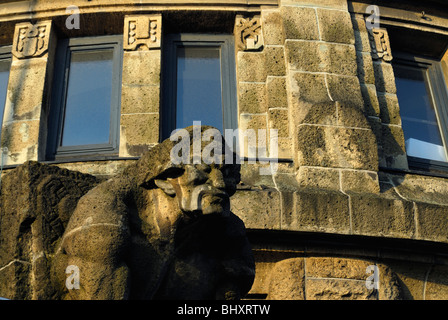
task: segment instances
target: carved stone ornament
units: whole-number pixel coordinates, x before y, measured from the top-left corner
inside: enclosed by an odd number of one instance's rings
[[[51,21],[44,21],[33,25],[33,24],[27,22],[25,23],[21,23],[16,25],[14,37],[14,44],[12,49],[12,53],[16,58],[21,59],[29,58],[34,57],[39,57],[46,53],[48,49],[49,45],[49,41],[51,26]]]
[[[240,50],[248,51],[253,50],[258,50],[262,48],[264,43],[263,39],[262,28],[261,20],[259,16],[251,17],[246,18],[246,17],[239,16],[236,18],[235,31],[237,45]]]
[[[161,46],[161,29],[162,19],[161,15],[157,15],[145,16],[128,16],[125,18],[124,33],[124,50],[131,50],[144,49],[148,50],[153,49],[159,49]]]
[[[393,57],[392,56],[388,34],[386,29],[380,28],[375,28],[373,29],[369,29],[369,37],[372,49],[372,55],[374,59],[381,59],[387,62],[391,61]]]

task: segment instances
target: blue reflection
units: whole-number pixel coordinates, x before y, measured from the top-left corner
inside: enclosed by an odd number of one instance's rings
[[[71,58],[65,111],[62,141],[61,146],[71,146],[93,144],[102,144],[109,143],[110,121],[110,116],[112,85],[113,55],[112,50],[100,50],[102,51],[80,52],[72,52]]]
[[[6,100],[7,89],[10,70],[10,62],[9,58],[4,60],[0,60],[0,134],[1,132],[1,126],[3,122],[3,117]]]
[[[441,161],[446,161],[446,156],[436,114],[429,89],[427,77],[425,69],[398,65],[394,67],[397,92],[400,108],[400,112],[402,120],[402,126],[405,138],[406,150],[409,156]]]
[[[177,49],[177,91],[176,114],[176,127],[181,128],[193,125],[193,121],[201,121],[202,125],[209,125],[215,127],[223,133],[223,119],[222,96],[220,48],[185,47]]]

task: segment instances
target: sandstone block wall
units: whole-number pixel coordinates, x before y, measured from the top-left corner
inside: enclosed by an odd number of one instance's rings
[[[205,6],[200,1],[177,1],[169,7],[163,0],[156,3],[128,1],[117,3],[104,0],[93,2],[73,1],[69,4],[78,4],[91,28],[64,32],[65,2],[41,1],[33,7],[14,2],[0,5],[0,44],[17,44],[14,34],[24,19],[48,26],[44,52],[13,58],[0,146],[9,148],[2,165],[17,165],[29,160],[45,161],[46,130],[52,79],[53,58],[58,36],[83,36],[93,36],[105,34],[123,34],[124,43],[122,73],[119,153],[113,158],[52,164],[105,178],[119,172],[146,150],[160,141],[163,36],[175,28],[166,17],[179,15],[183,20],[204,11],[213,11],[214,20],[184,22],[193,30],[206,32],[230,25],[224,32],[235,34],[235,59],[238,112],[238,128],[243,129],[278,129],[278,171],[272,176],[260,175],[261,164],[243,164],[242,181],[232,201],[233,211],[242,218],[250,231],[324,234],[430,242],[443,252],[448,241],[448,181],[442,174],[437,177],[409,171],[391,60],[378,58],[366,22],[366,15],[354,12],[346,0],[213,1],[213,5]],[[400,259],[383,261],[376,250],[363,255],[356,251],[338,251],[329,243],[326,248],[305,257],[303,252],[294,247],[283,257],[254,242],[254,249],[260,250],[259,271],[253,294],[265,294],[270,298],[316,299],[321,298],[391,299],[400,298],[432,299],[446,296],[446,261],[437,254],[427,259],[420,252],[403,254]],[[136,46],[129,45],[129,21],[154,23],[157,41]],[[390,284],[388,289],[370,292],[363,285],[366,262],[381,265]],[[329,262],[345,261],[346,274],[313,271],[306,266],[315,265],[325,269]],[[251,31],[251,42],[241,41],[241,20],[255,21],[259,27]],[[271,269],[276,270],[270,281],[266,278]],[[437,17],[435,24],[447,20]],[[401,293],[392,288],[398,283]]]

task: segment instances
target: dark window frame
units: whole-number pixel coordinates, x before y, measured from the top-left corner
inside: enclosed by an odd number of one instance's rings
[[[427,73],[427,81],[425,82],[430,93],[430,97],[434,106],[439,129],[445,150],[448,157],[448,89],[445,84],[445,77],[442,70],[441,63],[439,60],[433,58],[421,56],[400,52],[394,52],[394,60],[391,62],[395,65],[402,65],[426,69]],[[441,171],[448,172],[448,162],[439,161],[411,156],[407,155],[408,163],[410,169],[431,171]]]
[[[222,103],[223,109],[223,125],[224,129],[238,129],[238,116],[236,78],[236,67],[234,37],[233,35],[223,34],[198,34],[184,33],[182,34],[169,34],[165,36],[163,52],[163,73],[162,77],[163,85],[162,115],[161,136],[162,140],[168,138],[176,127],[176,108],[177,86],[177,49],[183,47],[202,47],[206,48],[213,47],[220,47],[221,56]]]
[[[118,155],[119,143],[119,125],[121,106],[121,89],[123,57],[123,42],[121,34],[120,35],[104,36],[63,39],[59,40],[56,57],[55,69],[48,132],[46,160],[55,160],[69,158],[107,156]],[[85,52],[106,49],[112,49],[113,53],[112,86],[109,137],[109,143],[103,144],[92,144],[72,146],[61,146],[62,133],[65,114],[65,108],[68,85],[68,78],[70,67],[70,54],[73,52]]]

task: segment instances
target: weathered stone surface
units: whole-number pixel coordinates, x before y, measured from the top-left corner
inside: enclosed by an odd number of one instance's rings
[[[263,165],[254,161],[247,161],[241,164],[241,183],[249,188],[264,189],[270,188],[271,189],[275,189],[275,184],[273,180],[273,175],[266,175],[260,174],[260,169],[267,167],[267,165]]]
[[[240,122],[239,129],[243,129],[240,132],[240,148],[241,154],[239,155],[251,158],[255,158],[263,152],[267,154],[269,152],[266,149],[268,145],[268,139],[269,135],[267,129],[268,129],[267,116],[266,112],[261,114],[240,114]],[[260,128],[265,134],[265,139],[259,139],[265,143],[263,144],[258,144],[259,134]]]
[[[379,117],[380,113],[380,109],[377,95],[375,86],[371,84],[366,84],[360,83],[361,90],[364,102],[364,108],[367,116],[370,116]]]
[[[291,81],[292,93],[294,98],[307,103],[314,104],[328,102],[332,101],[328,93],[326,82],[326,76],[323,74],[315,74],[299,72],[292,72]]]
[[[277,262],[270,270],[270,274],[267,299],[312,300],[396,300],[402,299],[402,288],[397,276],[393,270],[386,264],[378,264],[373,261],[360,259],[339,257],[296,257]],[[369,266],[377,271],[378,288],[368,288],[366,282],[373,273],[367,272]]]
[[[374,62],[373,64],[375,76],[375,80],[376,86],[378,91],[383,92],[394,94],[396,93],[395,79],[392,65],[388,63],[382,62]]]
[[[448,241],[448,205],[441,205],[426,203],[416,202],[415,204],[417,215],[417,224],[419,239],[426,240],[444,242]]]
[[[314,104],[298,100],[294,100],[292,105],[294,117],[293,120],[296,124],[310,124],[333,125],[337,125],[338,120],[337,113],[337,106],[334,102],[316,103]]]
[[[264,49],[265,57],[265,65],[267,72],[267,76],[286,76],[285,63],[284,48],[276,46],[268,46]]]
[[[282,251],[259,250],[255,248],[253,250],[254,257],[257,262],[256,267],[256,278],[252,287],[250,293],[263,294],[267,294],[269,291],[269,284],[271,276],[271,271],[275,265],[276,262],[284,260],[296,256],[294,253]]]
[[[21,61],[18,61],[11,65],[9,81],[9,89],[7,95],[7,100],[5,106],[5,114],[4,121],[7,122],[21,120],[32,120],[39,119],[42,105],[42,99],[44,92],[45,77],[47,70],[47,58],[40,58],[38,59],[29,59]]]
[[[240,51],[237,55],[237,69],[238,81],[249,82],[266,82],[267,72],[265,64],[265,56],[264,52],[246,52]]]
[[[121,116],[120,131],[120,153],[124,156],[139,156],[148,150],[151,146],[159,141],[159,113],[145,113],[143,114],[127,114]]]
[[[12,299],[45,299],[56,298],[56,289],[51,281],[51,264],[53,255],[70,217],[78,200],[89,190],[99,183],[98,179],[89,175],[32,162],[28,162],[2,177],[0,223],[0,296]]]
[[[434,266],[428,275],[428,279],[426,285],[425,295],[425,299],[430,300],[448,300],[448,270],[447,266]]]
[[[348,103],[352,104],[356,106],[363,106],[363,99],[358,78],[354,76],[326,75],[328,87],[329,94],[333,101],[337,101],[341,103],[341,104]]]
[[[268,108],[287,108],[288,106],[287,96],[286,83],[286,78],[282,77],[268,77],[266,85],[267,91],[267,102]]]
[[[377,263],[376,265],[378,269],[379,277],[378,300],[400,300],[404,299],[402,283],[398,277],[395,271],[389,264],[390,263],[384,262],[386,263]]]
[[[443,178],[423,176],[412,174],[408,174],[404,175],[390,175],[388,176],[396,187],[397,191],[405,198],[417,202],[422,202],[432,204],[448,205],[448,181]]]
[[[323,41],[340,43],[351,44],[355,43],[353,28],[350,15],[348,12],[344,12],[339,10],[331,10],[318,8],[316,9],[319,23],[319,27],[321,38]]]
[[[357,51],[362,52],[370,53],[371,49],[369,37],[363,15],[353,14],[351,16],[354,31],[355,41],[355,46],[357,50]]]
[[[269,11],[263,10],[261,14],[263,37],[266,45],[281,45],[284,43],[285,35],[284,36],[282,17],[279,11]]]
[[[364,281],[334,279],[333,279],[307,279],[306,284],[307,289],[306,294],[306,299],[309,300],[377,300],[375,291],[367,289]]]
[[[66,169],[96,176],[97,177],[111,178],[113,176],[120,173],[127,167],[132,164],[138,160],[123,160],[121,161],[111,160],[109,161],[102,161],[80,162],[62,163],[55,165],[61,168]]]
[[[269,293],[267,297],[268,300],[304,300],[305,296],[305,281],[304,258],[293,258],[277,262],[270,273],[269,284]]]
[[[239,84],[239,109],[240,113],[262,113],[267,111],[267,102],[266,85],[263,83],[257,83],[245,82]]]
[[[370,84],[375,84],[375,78],[373,66],[373,61],[370,53],[366,52],[357,52],[358,77],[361,83]]]
[[[349,201],[347,196],[337,191],[325,190],[318,190],[311,188],[302,189],[294,193],[294,210],[286,214],[282,215],[282,229],[287,230],[326,232],[348,234],[350,231]]]
[[[296,134],[300,137],[297,148],[298,152],[298,165],[332,167],[371,170],[376,170],[378,166],[378,157],[375,138],[371,130],[365,129],[357,129],[336,127],[307,125],[300,125]]]
[[[318,278],[338,278],[343,279],[364,280],[367,278],[366,269],[368,266],[374,264],[372,261],[348,258],[318,257],[310,257],[306,259],[307,268],[306,273],[307,277]]]
[[[160,90],[159,86],[125,86],[125,84],[122,88],[121,114],[146,113],[154,113],[159,112],[160,98]]]
[[[382,148],[383,156],[385,163],[384,165],[391,168],[396,168],[407,169],[408,165],[405,147],[404,134],[402,128],[399,126],[394,126],[385,124],[381,124],[381,137],[382,139],[381,144]]]
[[[345,127],[364,128],[370,129],[371,127],[362,105],[357,105],[349,102],[343,103],[336,102],[338,121],[338,125]]]
[[[424,300],[426,282],[428,274],[428,270],[432,267],[430,265],[422,263],[412,262],[414,263],[400,262],[389,262],[388,264],[397,276],[400,285],[401,291],[401,296],[403,300]],[[383,283],[379,285],[384,286],[389,284]]]
[[[355,193],[366,193],[375,194],[380,192],[380,188],[378,176],[377,172],[364,171],[352,170],[341,170],[341,190],[348,194]]]
[[[401,125],[401,118],[399,108],[398,99],[395,94],[391,94],[385,93],[387,94],[378,94],[378,98],[380,109],[380,116],[383,123],[390,124]]]
[[[301,166],[298,171],[297,178],[300,187],[323,189],[339,190],[340,186],[340,174],[338,169],[324,168],[320,168]]]
[[[356,57],[354,46],[331,43],[295,40],[297,41],[287,40],[285,46],[288,59],[291,69],[299,71],[316,72],[325,72],[344,75],[349,75],[353,76],[357,74],[357,66],[355,61]]]
[[[285,7],[285,6],[281,8],[281,12],[283,19],[283,23],[285,35],[285,39],[294,39],[315,40],[319,40],[319,36],[316,13],[314,8],[294,7]]]
[[[278,140],[278,158],[281,159],[293,159],[293,151],[292,147],[293,145],[292,138],[288,137],[279,137]]]
[[[269,109],[268,116],[268,125],[269,129],[274,129],[278,130],[278,137],[288,137],[289,135],[289,113],[288,109],[282,109],[276,108],[274,109]]]
[[[347,2],[344,0],[282,0],[282,5],[290,5],[309,6],[318,7],[331,8],[345,10],[347,10]]]
[[[26,120],[7,123],[2,127],[1,144],[2,148],[8,148],[8,152],[4,156],[5,164],[17,164],[26,162],[28,160],[32,160],[36,161],[38,158],[39,120]]]
[[[161,54],[160,50],[152,50],[146,51],[125,52],[123,55],[123,68],[122,83],[128,85],[160,85]]]
[[[233,212],[239,216],[244,221],[247,228],[256,229],[280,229],[280,194],[275,190],[270,190],[262,191],[258,190],[252,191],[247,191],[239,190],[234,196],[231,201]]]
[[[415,237],[415,229],[413,203],[400,199],[388,199],[384,196],[362,195],[356,195],[352,194],[350,199],[352,211],[352,220],[353,232],[357,234],[386,237],[407,238],[411,238]]]

